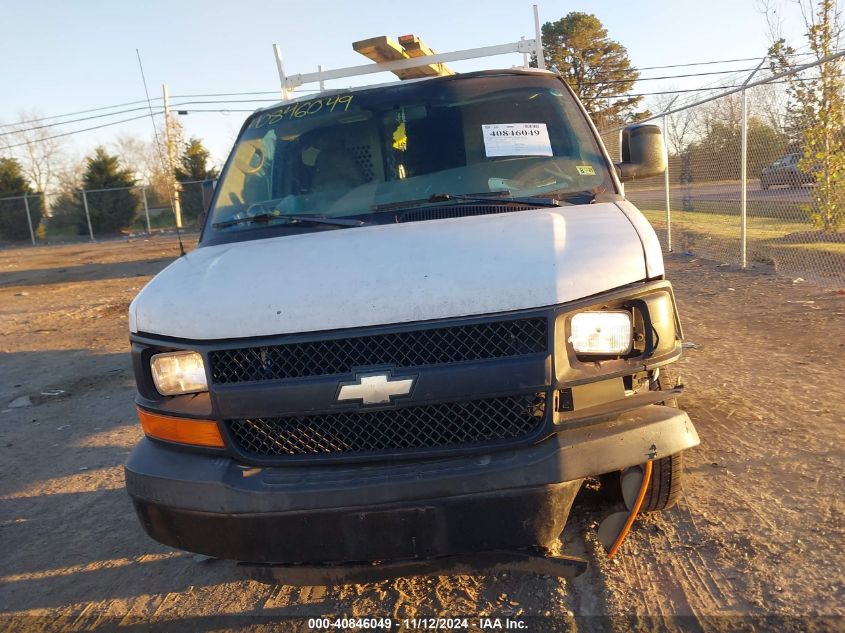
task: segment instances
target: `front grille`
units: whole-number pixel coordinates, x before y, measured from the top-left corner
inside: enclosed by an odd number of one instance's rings
[[[547,351],[547,319],[543,317],[463,325],[359,337],[213,351],[209,355],[213,383],[226,384],[351,373],[353,368],[377,365],[391,365],[395,367],[414,367],[517,356]]]
[[[270,418],[257,418],[225,421],[230,435],[239,449],[246,454],[264,457],[303,455],[328,455],[421,449],[432,449],[473,445],[502,440],[513,440],[530,435],[543,424],[546,394],[538,393],[472,401],[423,405],[398,409]]]

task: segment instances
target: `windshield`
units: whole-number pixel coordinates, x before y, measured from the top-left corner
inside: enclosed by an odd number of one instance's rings
[[[274,216],[307,215],[328,218],[377,213],[384,207],[394,208],[404,202],[414,204],[439,194],[565,197],[566,193],[614,191],[608,166],[582,112],[563,84],[554,77],[505,74],[409,83],[294,102],[254,115],[243,130],[223,175],[210,221],[213,230],[228,233],[267,227]],[[292,223],[278,222],[279,231]],[[263,222],[249,222],[258,215]]]

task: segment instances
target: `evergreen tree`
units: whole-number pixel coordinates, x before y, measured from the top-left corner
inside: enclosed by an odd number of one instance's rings
[[[203,201],[200,181],[217,179],[219,172],[209,165],[210,153],[203,145],[200,139],[192,137],[186,145],[175,170],[176,180],[180,183],[188,183],[182,185],[181,190],[182,217],[185,224],[195,223],[202,214],[203,210]]]
[[[114,234],[130,226],[136,216],[139,200],[137,192],[132,189],[136,184],[130,170],[122,168],[118,158],[107,153],[103,147],[98,147],[93,156],[86,159],[86,167],[82,182],[82,186],[86,193],[92,228],[95,234]],[[78,194],[77,207],[81,212],[76,220],[79,225],[87,233],[87,226],[81,194]],[[98,191],[107,189],[110,191]]]
[[[618,98],[631,90],[640,73],[632,68],[625,47],[608,37],[607,31],[596,16],[580,12],[572,12],[556,22],[547,22],[542,26],[543,50],[546,66],[559,72],[579,97],[598,128],[603,129],[648,116],[648,112],[634,112],[643,97]]]
[[[32,193],[31,187],[24,175],[20,164],[15,158],[0,158],[0,240],[15,241],[22,241],[30,239],[29,227],[27,219],[25,202],[18,197]],[[29,200],[30,217],[34,231],[38,228],[42,214],[42,197],[34,197]]]

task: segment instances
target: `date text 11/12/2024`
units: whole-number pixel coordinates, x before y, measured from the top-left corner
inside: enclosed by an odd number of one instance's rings
[[[408,618],[394,620],[390,618],[312,618],[308,620],[308,628],[312,630],[390,630],[396,627],[402,630],[441,630],[441,631],[478,629],[485,630],[524,630],[528,628],[526,622],[518,619],[491,617],[462,618]]]

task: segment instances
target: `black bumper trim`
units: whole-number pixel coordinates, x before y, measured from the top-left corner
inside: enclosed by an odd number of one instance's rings
[[[396,504],[333,508],[318,511],[235,514],[182,510],[134,498],[135,507],[144,529],[156,540],[170,546],[219,558],[258,563],[295,563],[328,564],[332,563],[424,559],[467,553],[523,547],[550,547],[562,531],[581,480],[559,484],[493,492],[481,495],[463,495]]]

